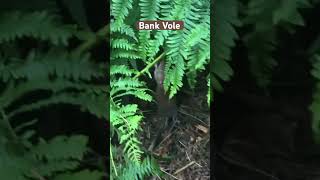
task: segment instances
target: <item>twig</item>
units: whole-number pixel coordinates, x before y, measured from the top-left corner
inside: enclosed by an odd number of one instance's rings
[[[135,75],[134,78],[138,78],[139,77],[147,71],[152,67],[159,61],[161,60],[161,59],[165,54],[165,52],[162,53],[162,54],[157,57],[154,61],[149,64],[142,70]]]
[[[40,180],[47,180],[42,176],[34,169],[32,169],[30,170],[33,175]]]
[[[171,133],[167,135],[157,146],[160,146],[164,141],[165,143],[165,139],[166,140],[173,134]]]
[[[192,115],[187,113],[184,111],[178,110],[179,113],[189,116],[194,119],[198,120],[199,121],[205,125],[207,125],[205,122],[198,118]]]
[[[5,134],[9,140],[10,139],[12,141],[16,142],[18,141],[18,137],[14,131],[12,127],[6,114],[3,109],[0,109],[0,111],[2,116],[1,120],[2,119],[0,123],[0,128],[3,128],[6,132],[6,134]]]
[[[202,167],[199,163],[195,162],[195,164],[202,168],[203,166]]]
[[[181,172],[187,168],[195,163],[195,161],[193,161],[189,163],[183,167],[174,172],[175,175]]]
[[[115,166],[114,159],[113,161],[113,156],[111,146],[110,147],[110,157],[112,164],[113,168],[115,172],[116,178],[118,175],[117,170]]]
[[[187,149],[186,145],[184,145],[179,139],[178,141],[183,147]]]
[[[165,171],[161,169],[160,168],[161,171],[174,178],[175,179],[180,180],[180,179]]]
[[[77,47],[75,52],[79,53],[80,54],[88,50],[93,47],[97,44],[101,42],[103,39],[107,40],[108,35],[110,31],[110,24],[109,24],[107,25],[106,25],[96,32],[95,36],[94,36],[91,38],[90,38],[79,46]]]
[[[186,152],[186,153],[187,158],[190,162],[191,160],[187,152],[188,151],[184,151]]]

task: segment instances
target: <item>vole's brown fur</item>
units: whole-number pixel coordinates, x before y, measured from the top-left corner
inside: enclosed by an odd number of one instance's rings
[[[155,138],[147,150],[151,151],[154,149],[159,140],[159,138],[164,130],[168,124],[168,120],[173,119],[175,119],[177,115],[177,111],[176,104],[174,98],[170,100],[168,95],[165,91],[163,86],[163,82],[165,78],[165,73],[164,68],[165,64],[164,61],[162,61],[155,65],[154,76],[156,83],[155,98],[158,106],[157,107],[157,120],[161,120],[158,122],[161,122],[158,127],[158,131]]]
[[[154,76],[154,78],[157,84],[156,89],[156,95],[155,93],[157,104],[158,102],[158,112],[157,112],[160,117],[175,117],[177,113],[177,109],[175,99],[169,99],[169,97],[167,93],[165,91],[163,86],[163,82],[165,78],[164,69],[165,65],[164,61],[160,61],[159,63],[155,65]]]

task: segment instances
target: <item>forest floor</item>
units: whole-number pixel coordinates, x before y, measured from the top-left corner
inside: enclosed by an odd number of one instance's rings
[[[210,111],[207,102],[206,92],[197,94],[197,96],[190,96],[182,101],[179,107],[177,121],[171,132],[169,127],[163,132],[161,133],[160,141],[155,148],[151,152],[157,160],[164,175],[163,179],[170,180],[178,179],[181,180],[206,180],[210,179]],[[145,133],[143,136],[143,143],[148,147],[152,142],[156,135],[155,134],[159,128],[158,123],[145,123],[143,128]],[[159,179],[158,177],[153,179]]]

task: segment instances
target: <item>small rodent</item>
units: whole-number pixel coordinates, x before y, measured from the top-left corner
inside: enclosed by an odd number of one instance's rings
[[[165,91],[163,86],[163,82],[165,78],[165,70],[164,72],[165,65],[164,61],[161,61],[155,65],[154,76],[154,78],[157,84],[156,89],[156,98],[158,105],[158,112],[157,112],[160,117],[175,117],[177,114],[177,110],[176,103],[174,98],[170,99],[169,98],[169,97]]]

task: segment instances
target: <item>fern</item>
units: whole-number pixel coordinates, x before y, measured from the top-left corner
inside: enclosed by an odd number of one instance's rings
[[[315,86],[313,95],[313,99],[312,103],[309,107],[312,113],[312,128],[316,142],[319,143],[320,141],[320,111],[319,113],[320,105],[320,80],[320,57],[317,55],[316,55],[312,58],[312,62],[313,68],[311,71],[311,73],[315,80]]]
[[[310,7],[310,4],[308,0],[295,0],[271,1],[263,0],[255,1],[251,0],[248,4],[248,11],[246,19],[247,23],[251,23],[255,26],[253,32],[248,33],[249,35],[247,37],[246,42],[248,49],[251,54],[249,54],[250,66],[251,71],[256,80],[259,87],[266,88],[270,84],[272,76],[272,71],[277,66],[277,62],[271,55],[274,51],[276,47],[276,33],[274,30],[276,26],[281,26],[286,28],[290,33],[292,30],[292,25],[304,25],[302,17],[298,10],[302,8]]]
[[[178,0],[171,1],[167,0],[142,0],[126,1],[114,0],[111,5],[112,13],[115,19],[111,24],[111,45],[112,51],[111,56],[110,79],[110,121],[112,126],[113,138],[118,137],[120,146],[119,144],[116,149],[114,143],[111,151],[117,149],[121,156],[114,156],[112,171],[112,178],[121,179],[143,179],[145,176],[155,174],[157,168],[149,159],[143,158],[143,152],[141,148],[141,143],[138,137],[141,122],[144,117],[140,110],[138,105],[134,103],[128,103],[125,99],[129,97],[135,99],[149,102],[153,101],[146,83],[138,79],[142,75],[146,74],[150,76],[150,68],[160,60],[165,59],[165,74],[164,87],[171,98],[176,95],[183,86],[183,79],[186,75],[188,79],[195,79],[198,72],[203,71],[205,66],[210,60],[210,55],[209,51],[210,43],[210,34],[209,30],[210,24],[210,1],[206,0],[201,1],[191,0],[186,1]],[[150,31],[152,30],[138,31],[134,31],[135,23],[140,20],[180,20],[184,21],[184,30],[178,31]],[[141,65],[145,66],[140,71]],[[112,158],[114,152],[110,152]]]
[[[126,152],[131,160],[135,162],[140,162],[142,152],[139,147],[140,141],[135,137],[138,130],[140,120],[142,119],[142,115],[137,115],[138,107],[134,104],[122,105],[120,100],[124,96],[128,95],[132,95],[143,100],[147,101],[151,101],[152,97],[146,93],[146,89],[142,87],[145,84],[135,79],[130,78],[119,78],[115,79],[111,78],[110,84],[111,88],[110,95],[111,99],[110,116],[111,121],[111,125],[115,127],[119,130],[120,139],[120,143],[125,143],[124,151]],[[121,74],[125,75],[133,73],[129,69],[125,69]],[[110,75],[118,74],[118,72],[115,68],[111,68]]]
[[[232,49],[235,45],[235,40],[238,39],[238,35],[235,29],[235,27],[240,25],[240,21],[238,15],[238,3],[234,0],[229,0],[225,1],[217,1],[214,6],[213,13],[214,20],[213,23],[213,33],[214,45],[212,50],[213,56],[213,61],[211,65],[211,69],[213,74],[212,79],[213,88],[217,90],[222,90],[222,86],[220,80],[226,81],[230,80],[231,76],[233,75],[233,71],[228,61],[232,60],[231,59],[231,53]],[[228,16],[224,15],[228,13]]]
[[[87,179],[94,180],[100,180],[103,175],[101,172],[95,171],[83,170],[85,171],[82,171],[74,173],[70,173],[56,176],[54,179],[55,180],[66,180],[64,179],[73,180],[89,180]]]
[[[160,5],[161,1],[147,0],[142,0],[139,2],[139,6],[141,10],[141,20],[157,20],[159,17]]]
[[[252,33],[248,38],[246,43],[251,53],[249,56],[251,74],[252,73],[256,79],[257,83],[258,86],[261,87],[265,88],[266,87],[270,84],[272,76],[272,71],[277,64],[277,62],[271,55],[272,53],[275,49],[276,42],[275,41],[275,36],[274,32],[269,29],[269,31],[267,32],[260,32]]]
[[[27,37],[31,37],[42,40],[47,40],[56,45],[62,44],[63,45],[67,45],[69,39],[72,37],[76,30],[74,26],[68,25],[64,25],[56,21],[56,17],[47,13],[46,11],[41,11],[29,13],[23,13],[16,11],[18,12],[14,12],[2,13],[0,16],[0,43],[2,43],[14,40],[17,38]]]
[[[124,180],[131,179],[136,180],[143,179],[143,177],[153,175],[156,171],[159,175],[160,173],[160,169],[156,163],[154,159],[148,157],[144,159],[142,163],[138,165],[133,163],[131,163],[125,168],[121,169],[121,171],[119,172],[121,175],[119,178],[119,180]]]
[[[116,19],[115,23],[114,21],[114,26],[117,27],[121,26],[123,24],[126,17],[129,13],[129,11],[132,7],[132,4],[133,0],[112,0],[111,9],[111,15],[115,17]]]
[[[92,34],[73,25],[63,23],[55,10],[56,6],[48,3],[42,3],[46,10],[41,10],[36,7],[30,7],[23,10],[12,10],[4,4],[6,10],[0,13],[0,77],[2,89],[0,93],[0,109],[1,113],[0,122],[0,172],[3,179],[29,180],[34,179],[99,179],[105,174],[99,171],[89,171],[84,169],[81,164],[85,154],[88,150],[86,137],[81,135],[68,137],[64,136],[57,136],[48,141],[42,139],[32,127],[37,121],[26,119],[22,122],[17,122],[15,129],[10,124],[22,113],[31,112],[55,104],[66,104],[77,105],[79,109],[87,111],[99,118],[107,118],[107,86],[94,82],[105,77],[106,64],[95,63],[89,52],[85,51],[80,53],[68,46],[71,39],[76,39],[79,34]],[[31,93],[37,92],[41,90],[49,93],[45,96],[37,98],[32,98],[32,102],[17,103],[27,97]],[[26,40],[31,40],[36,43],[36,47],[25,48],[20,43]],[[34,143],[35,139],[40,139],[39,143]],[[30,5],[37,1],[33,0]],[[20,51],[22,46],[24,51]]]
[[[0,171],[4,177],[12,179],[17,179],[26,180],[30,178],[37,178],[37,176],[49,176],[56,172],[60,172],[75,169],[79,164],[79,160],[81,160],[83,156],[87,149],[86,148],[87,139],[83,136],[76,136],[68,138],[66,137],[59,136],[54,139],[48,142],[43,140],[37,145],[30,147],[30,149],[25,152],[23,156],[14,156],[9,154],[3,149],[1,149],[1,153]],[[1,147],[5,147],[2,143]]]
[[[304,25],[304,21],[299,11],[297,11],[301,8],[306,8],[311,7],[311,3],[307,0],[296,0],[294,1],[284,0],[280,2],[280,6],[274,11],[273,16],[273,23],[276,24],[280,23],[281,21],[283,22],[287,22],[294,25],[300,25],[300,26]]]
[[[33,80],[41,78],[47,78],[53,76],[73,80],[90,80],[94,78],[100,78],[104,76],[103,70],[105,69],[103,64],[98,65],[94,63],[89,61],[90,56],[88,54],[84,55],[75,55],[68,53],[66,53],[61,50],[56,50],[52,49],[45,54],[33,51],[29,53],[25,60],[15,58],[8,63],[1,62],[0,67],[0,76],[5,83],[10,79],[24,79]]]

